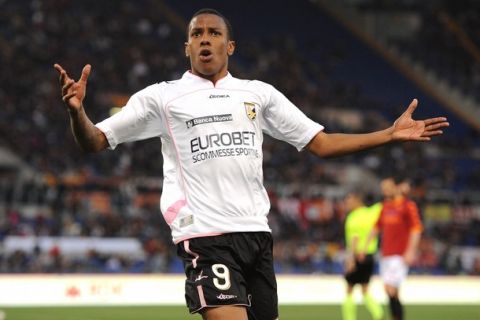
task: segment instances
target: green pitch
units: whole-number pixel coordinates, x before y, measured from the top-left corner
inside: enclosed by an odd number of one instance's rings
[[[200,315],[192,316],[188,314],[185,307],[179,306],[165,306],[131,307],[122,306],[120,307],[52,307],[30,308],[0,308],[6,315],[5,320],[190,320],[201,320]],[[411,320],[480,320],[480,305],[423,305],[419,306],[415,305],[410,305],[406,307],[406,319]],[[294,305],[285,305],[280,307],[280,319],[285,320],[341,320],[340,307],[329,305],[304,306]],[[358,306],[358,320],[365,320],[370,319],[369,315],[362,306]]]

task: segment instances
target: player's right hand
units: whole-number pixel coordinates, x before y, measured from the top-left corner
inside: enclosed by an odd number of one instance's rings
[[[346,258],[345,263],[345,273],[348,273],[346,274],[353,272],[355,269],[355,258],[352,256],[350,256]]]
[[[59,80],[61,87],[61,91],[62,99],[68,108],[69,112],[76,112],[80,110],[83,106],[82,104],[86,94],[87,81],[90,74],[91,69],[91,65],[88,64],[83,67],[82,73],[80,78],[77,82],[68,76],[67,72],[58,64],[54,64],[54,68],[59,72]]]

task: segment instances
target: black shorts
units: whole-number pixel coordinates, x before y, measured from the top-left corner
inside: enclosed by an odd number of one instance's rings
[[[189,239],[178,244],[177,253],[183,261],[186,275],[185,294],[187,305],[191,313],[195,313],[207,307],[214,307],[226,305],[242,305],[247,306],[248,320],[275,320],[278,316],[278,307],[277,286],[273,266],[273,255],[272,251],[273,245],[271,234],[267,232],[244,232],[242,233],[232,233],[215,236]]]
[[[359,284],[366,284],[369,282],[374,270],[374,259],[373,255],[366,255],[363,262],[356,260],[355,263],[355,269],[350,273],[345,274],[345,278],[348,284],[352,285]]]

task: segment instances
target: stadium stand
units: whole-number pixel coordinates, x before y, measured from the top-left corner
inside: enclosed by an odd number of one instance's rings
[[[85,156],[75,145],[61,101],[53,63],[59,62],[76,75],[86,62],[93,65],[86,105],[92,119],[99,121],[124,104],[129,95],[149,84],[179,77],[188,66],[183,54],[184,24],[198,6],[189,1],[158,1],[150,0],[106,2],[89,0],[81,1],[27,1],[0,1],[0,104],[0,145],[6,154],[13,153],[15,161],[0,160],[0,272],[17,273],[36,272],[180,272],[182,267],[176,257],[168,229],[158,209],[158,200],[162,190],[162,164],[159,140],[152,140],[120,146],[117,151]],[[290,146],[266,138],[264,167],[265,181],[273,204],[269,220],[276,240],[275,253],[278,272],[311,273],[341,273],[344,210],[341,201],[347,187],[363,182],[374,197],[379,198],[378,180],[391,172],[406,172],[414,183],[413,197],[420,205],[426,228],[414,272],[431,274],[480,274],[480,268],[480,151],[477,131],[449,110],[444,110],[453,125],[443,137],[426,145],[407,144],[384,147],[339,159],[320,160],[306,153],[298,153]],[[239,77],[260,79],[276,86],[312,118],[325,125],[328,131],[361,132],[382,128],[390,124],[413,96],[420,99],[419,116],[436,114],[443,106],[409,82],[378,54],[336,22],[313,1],[293,1],[279,7],[275,1],[246,2],[241,10],[226,3],[207,1],[205,5],[216,7],[232,20],[237,40],[237,49],[230,71]],[[466,92],[478,93],[478,65],[461,45],[446,50],[452,41],[445,41],[445,24],[431,22],[431,8],[419,5],[410,10],[422,9],[420,19],[430,28],[421,30],[411,39],[392,39],[416,59],[429,61],[433,69]],[[61,246],[33,243],[23,248],[5,245],[15,236],[79,239],[86,237],[136,239],[142,248],[141,255],[133,256],[103,249],[102,244],[70,256]],[[469,14],[468,7],[445,8],[467,33],[475,32],[479,15]],[[373,10],[379,1],[359,1],[362,10]],[[463,64],[453,66],[443,60]],[[444,46],[430,51],[433,45]],[[69,17],[74,12],[75,24]]]

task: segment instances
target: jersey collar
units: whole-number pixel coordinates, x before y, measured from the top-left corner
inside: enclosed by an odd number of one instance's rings
[[[218,80],[215,85],[209,80],[196,75],[191,72],[191,70],[187,70],[182,77],[182,79],[193,81],[196,83],[200,84],[200,83],[212,85],[210,86],[215,87],[219,87],[221,84],[226,82],[232,78],[233,78],[231,74],[228,71],[226,76]]]

